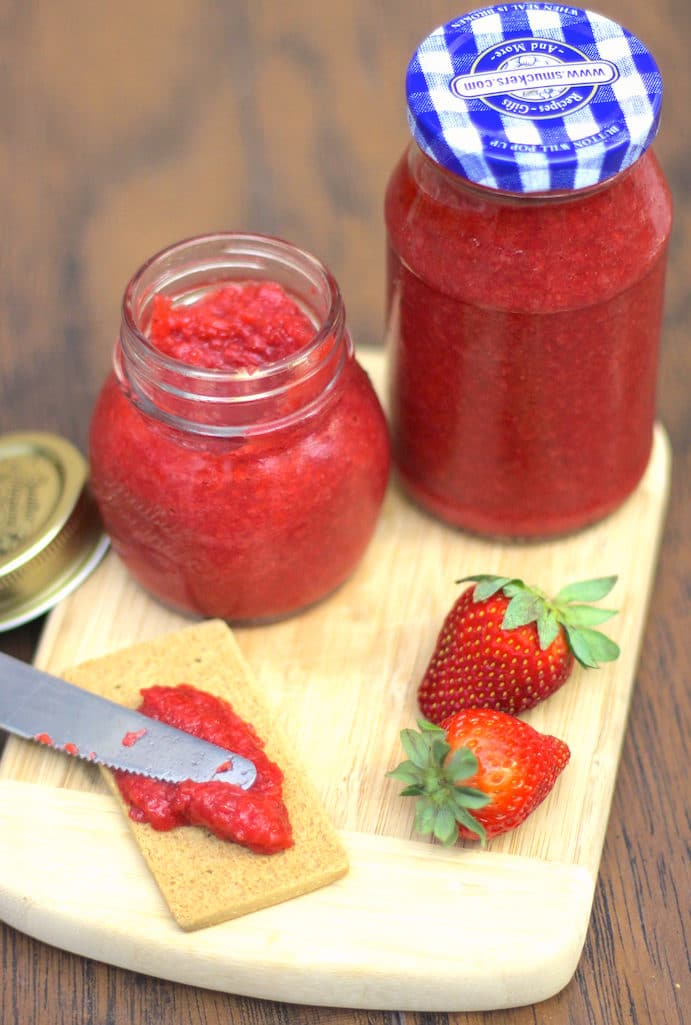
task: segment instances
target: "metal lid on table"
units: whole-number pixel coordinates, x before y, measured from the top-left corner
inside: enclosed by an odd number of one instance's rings
[[[97,565],[108,547],[108,541],[99,518],[96,506],[87,484],[88,466],[80,452],[65,439],[44,431],[0,435],[0,631],[5,631],[32,620],[51,608],[81,583]]]

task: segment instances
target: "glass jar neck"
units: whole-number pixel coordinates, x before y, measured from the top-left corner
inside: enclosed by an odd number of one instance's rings
[[[123,297],[121,329],[114,356],[114,368],[119,382],[136,408],[157,420],[184,431],[218,437],[235,437],[270,433],[317,416],[338,394],[343,368],[352,355],[352,342],[346,326],[344,306],[338,286],[328,270],[309,254],[280,239],[250,234],[222,233],[189,239],[167,248],[150,259],[131,279]],[[176,303],[190,303],[230,282],[243,283],[269,280],[282,286],[314,325],[314,337],[295,354],[250,370],[216,370],[190,365],[162,353],[149,340],[148,333],[155,297],[163,294]]]
[[[444,167],[429,156],[413,141],[409,146],[408,157],[413,175],[423,191],[439,199],[442,192],[448,197],[454,194],[476,203],[493,203],[498,205],[527,207],[531,205],[560,204],[580,201],[603,192],[628,176],[635,164],[599,183],[576,189],[529,193],[508,192],[477,184]]]

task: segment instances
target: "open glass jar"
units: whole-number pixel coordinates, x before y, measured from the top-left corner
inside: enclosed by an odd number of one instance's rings
[[[114,366],[98,397],[91,420],[89,448],[93,492],[114,548],[140,584],[163,602],[185,612],[237,622],[265,620],[288,615],[325,597],[345,580],[362,556],[375,528],[389,473],[389,444],[385,417],[368,378],[355,359],[340,290],[328,270],[309,254],[284,241],[258,235],[222,233],[185,240],[155,255],[131,278],[124,295],[121,331],[115,347]],[[173,310],[191,310],[229,284],[244,288],[249,283],[278,285],[313,326],[304,344],[287,355],[265,353],[251,368],[202,365],[193,345],[164,351],[151,340],[152,319],[161,296]],[[276,316],[267,306],[266,323]]]
[[[645,470],[651,450],[667,249],[671,226],[670,192],[650,146],[658,126],[663,89],[658,69],[642,43],[615,23],[591,12],[552,3],[501,4],[468,13],[436,30],[421,43],[409,65],[407,83],[409,121],[414,139],[393,172],[385,198],[388,239],[388,332],[391,373],[391,426],[394,461],[405,489],[425,508],[453,525],[485,535],[512,538],[548,537],[581,528],[613,510],[632,492]]]

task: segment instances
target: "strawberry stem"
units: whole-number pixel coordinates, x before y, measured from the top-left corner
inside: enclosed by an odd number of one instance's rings
[[[400,732],[401,743],[409,758],[385,775],[406,784],[399,795],[417,797],[414,830],[424,835],[431,835],[445,846],[450,846],[458,840],[458,825],[463,826],[478,836],[483,847],[487,844],[484,826],[471,814],[471,809],[483,808],[492,798],[477,788],[459,785],[477,773],[478,763],[474,752],[468,747],[461,747],[452,752],[443,729],[421,718],[418,722],[419,730],[406,729]]]
[[[474,582],[473,598],[475,602],[484,601],[501,591],[509,600],[502,623],[502,629],[512,630],[532,623],[536,624],[541,649],[546,650],[554,641],[562,627],[575,658],[584,667],[597,668],[601,662],[615,661],[621,652],[619,646],[595,627],[605,622],[617,614],[617,610],[598,608],[586,603],[598,601],[607,596],[617,582],[617,576],[602,577],[570,584],[560,590],[554,599],[550,599],[543,592],[520,579],[486,574],[479,574],[459,579],[456,583]]]

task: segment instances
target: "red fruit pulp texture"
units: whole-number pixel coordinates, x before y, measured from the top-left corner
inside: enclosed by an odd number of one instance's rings
[[[445,720],[441,725],[453,750],[465,746],[472,749],[478,761],[478,773],[462,782],[464,786],[476,787],[491,796],[490,804],[471,813],[483,824],[488,839],[508,831],[521,824],[547,796],[570,758],[569,746],[560,739],[537,731],[527,723],[498,710],[466,709]],[[478,836],[459,825],[460,838],[475,840]]]
[[[297,611],[330,593],[352,572],[371,538],[386,488],[389,469],[389,437],[384,416],[368,377],[350,354],[322,411],[303,422],[292,422],[273,433],[224,438],[190,434],[139,411],[112,372],[101,391],[92,418],[89,443],[93,490],[113,546],[133,576],[151,593],[176,609],[233,621],[267,620]],[[192,304],[175,307],[159,297],[153,320],[151,341],[166,354],[194,366],[225,370],[267,365],[297,353],[314,337],[315,327],[279,285],[250,283],[214,291]]]
[[[440,168],[413,146],[395,169],[386,194],[386,218],[390,243],[388,258],[388,330],[392,359],[391,420],[394,458],[404,486],[421,505],[456,526],[491,536],[549,536],[582,527],[618,506],[642,477],[651,449],[666,250],[671,224],[670,193],[651,150],[612,183],[571,195],[530,199],[477,189]]]
[[[288,812],[282,798],[282,770],[266,756],[262,742],[251,725],[243,721],[224,700],[186,684],[175,687],[154,686],[142,690],[141,713],[252,759],[257,769],[257,779],[248,791],[224,781],[168,783],[124,772],[114,773],[121,794],[130,807],[130,814],[135,822],[148,822],[155,830],[166,831],[179,826],[190,825],[205,827],[221,839],[233,841],[259,853],[271,853],[290,847],[293,841]]]
[[[276,282],[227,283],[193,304],[176,306],[168,296],[158,295],[154,299],[149,338],[159,351],[187,364],[210,369],[231,370],[247,369],[278,361],[297,352],[309,343],[314,335],[314,327],[308,318]]]

